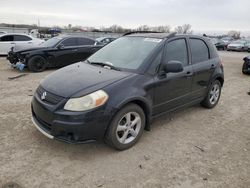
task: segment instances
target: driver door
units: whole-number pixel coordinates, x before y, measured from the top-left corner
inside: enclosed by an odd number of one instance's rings
[[[77,39],[72,37],[73,38],[68,38],[63,41],[59,44],[60,48],[57,48],[56,52],[55,50],[56,65],[57,67],[61,67],[69,65],[73,63],[77,62],[76,57],[76,56],[78,49],[77,43]]]
[[[179,38],[171,40],[167,43],[164,50],[164,54],[162,59],[162,63],[172,61],[180,61],[183,65],[183,71],[178,73],[164,73],[161,67],[158,74],[155,78],[154,106],[153,111],[153,115],[156,115],[165,112],[173,110],[181,106],[190,102],[190,98],[192,86],[193,74],[193,69],[190,63],[189,53],[188,51],[186,38]]]

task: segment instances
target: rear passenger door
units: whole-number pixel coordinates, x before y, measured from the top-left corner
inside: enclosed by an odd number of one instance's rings
[[[180,61],[183,65],[184,70],[179,73],[172,73],[162,74],[162,72],[160,69],[159,73],[155,79],[155,83],[154,104],[153,115],[156,115],[160,113],[173,110],[177,108],[190,102],[190,97],[192,85],[193,72],[192,65],[190,64],[186,38],[177,38],[170,41],[166,44],[165,51],[162,59],[162,63],[172,61],[172,60],[176,61]]]
[[[189,39],[189,43],[191,54],[191,59],[193,67],[194,73],[193,83],[192,92],[192,97],[193,99],[197,99],[204,96],[206,94],[206,90],[209,85],[210,78],[216,66],[214,63],[214,60],[210,59],[210,55],[209,48],[204,40],[203,40],[199,38],[191,38]]]
[[[31,46],[32,46],[33,42],[32,43],[32,38],[29,37],[24,35],[14,35],[14,41],[16,45],[24,46],[28,46],[26,47]]]

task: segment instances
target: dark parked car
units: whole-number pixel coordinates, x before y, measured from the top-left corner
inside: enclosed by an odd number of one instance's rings
[[[116,40],[116,38],[110,37],[99,37],[101,38],[97,38],[96,40],[101,43],[105,45],[115,40]]]
[[[36,47],[30,48],[25,48],[22,46],[17,46],[11,50],[8,54],[7,58],[11,64],[15,67],[22,69],[23,67],[27,66],[29,70],[36,72],[44,71],[46,68],[59,67],[63,67],[73,63],[78,62],[87,58],[101,48],[104,45],[92,39],[83,37],[75,36],[59,36],[50,39]]]
[[[242,73],[245,74],[250,74],[250,56],[249,56],[247,57],[246,57],[243,59],[244,61],[242,68]]]
[[[138,141],[142,134],[144,129],[150,130],[151,120],[158,116],[181,108],[200,103],[207,108],[212,108],[216,106],[219,100],[224,80],[223,67],[214,45],[206,39],[198,36],[157,33],[134,33],[122,37],[107,45],[94,54],[84,62],[80,62],[69,66],[54,72],[43,80],[34,95],[32,102],[32,109],[33,121],[36,127],[45,135],[50,138],[72,143],[84,143],[96,140],[103,139],[110,145],[119,150],[123,150],[132,146]]]
[[[223,40],[215,38],[211,39],[211,42],[216,46],[217,50],[226,50],[227,49],[227,45]]]

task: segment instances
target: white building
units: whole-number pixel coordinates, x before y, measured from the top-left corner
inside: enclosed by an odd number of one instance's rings
[[[27,28],[23,28],[9,27],[0,27],[0,31],[2,32],[11,33],[16,33],[29,34],[29,29]]]

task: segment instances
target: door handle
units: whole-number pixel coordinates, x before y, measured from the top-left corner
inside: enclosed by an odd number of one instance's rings
[[[78,51],[78,49],[73,49],[72,52],[74,52]]]
[[[190,77],[193,76],[193,72],[189,71],[186,73],[186,77]]]
[[[215,65],[213,64],[212,64],[210,69],[215,69]]]
[[[9,44],[16,44],[13,42],[11,43]]]

